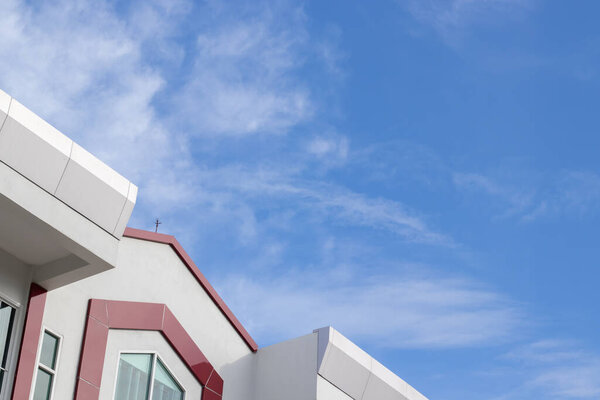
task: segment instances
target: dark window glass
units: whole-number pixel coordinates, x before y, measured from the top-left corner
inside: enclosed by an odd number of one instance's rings
[[[7,367],[9,346],[14,319],[15,309],[5,303],[0,301],[0,392],[1,394]]]
[[[40,357],[40,363],[49,368],[53,370],[55,369],[56,359],[58,347],[58,338],[55,336],[47,332],[44,332],[42,345]]]
[[[40,368],[37,372],[37,375],[33,400],[48,400],[50,399],[53,377],[53,375],[45,371]]]

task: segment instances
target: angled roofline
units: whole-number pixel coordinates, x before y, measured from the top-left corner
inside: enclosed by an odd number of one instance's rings
[[[206,292],[250,349],[255,353],[258,349],[258,345],[229,308],[217,292],[174,236],[165,234],[158,233],[127,227],[124,232],[123,237],[127,237],[142,240],[165,244],[168,244],[176,253]]]

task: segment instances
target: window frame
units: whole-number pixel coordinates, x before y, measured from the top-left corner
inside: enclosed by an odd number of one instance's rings
[[[13,389],[17,363],[17,358],[19,351],[19,346],[22,339],[20,334],[23,328],[23,323],[24,313],[23,315],[21,304],[2,292],[0,292],[0,301],[5,303],[14,309],[14,313],[10,335],[10,339],[8,344],[7,361],[5,371],[3,391],[0,394],[0,400],[9,400]]]
[[[40,333],[40,339],[38,343],[38,347],[36,357],[36,366],[33,377],[31,387],[29,399],[32,400],[35,394],[36,383],[37,383],[38,370],[41,369],[52,376],[49,400],[54,399],[54,392],[56,384],[56,380],[60,359],[61,350],[64,337],[46,326],[42,326]],[[46,332],[58,339],[57,340],[58,344],[56,350],[55,369],[50,368],[40,362],[41,355],[41,351],[43,344],[44,335]]]
[[[140,354],[151,355],[152,359],[149,384],[148,399],[146,400],[151,400],[153,395],[155,374],[157,360],[160,359],[160,361],[166,369],[169,374],[181,389],[183,393],[183,400],[186,400],[187,396],[187,390],[177,377],[173,374],[172,370],[165,361],[158,351],[146,350],[119,350],[116,365],[116,372],[112,394],[112,399],[115,399],[117,387],[119,371],[119,367],[122,354]],[[202,387],[202,392],[205,390]]]

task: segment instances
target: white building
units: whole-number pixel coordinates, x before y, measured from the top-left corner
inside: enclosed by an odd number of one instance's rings
[[[424,400],[422,395],[332,328],[323,328],[296,339],[260,349],[173,236],[126,228],[136,200],[136,186],[104,164],[8,95],[0,92],[0,400],[58,399],[172,400],[176,399],[275,400]]]

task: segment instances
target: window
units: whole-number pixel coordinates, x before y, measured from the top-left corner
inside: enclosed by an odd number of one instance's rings
[[[43,336],[42,345],[40,351],[33,400],[47,400],[51,399],[54,382],[56,373],[57,361],[59,350],[60,341],[59,337],[45,330]]]
[[[114,400],[184,400],[184,391],[181,386],[176,380],[156,354],[126,353],[122,353],[120,357],[116,389]]]
[[[15,314],[15,309],[6,303],[1,301],[0,302],[0,394],[2,394],[5,377],[7,373],[7,368],[9,348],[13,323]]]

